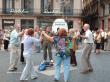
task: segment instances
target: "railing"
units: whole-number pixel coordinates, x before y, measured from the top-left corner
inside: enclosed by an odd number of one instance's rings
[[[91,1],[87,6],[86,5],[82,11],[82,15],[84,16],[95,15],[93,16],[98,16],[98,0],[95,0]]]
[[[82,12],[82,10],[80,9],[65,9],[61,10],[59,9],[55,9],[50,11],[46,10],[41,10],[41,15],[47,16],[51,15],[49,16],[61,16],[59,15],[68,16],[80,16]]]
[[[5,15],[12,14],[16,14],[23,15],[21,14],[30,15],[37,15],[38,14],[42,16],[62,16],[60,15],[67,16],[80,16],[82,12],[82,10],[80,9],[62,9],[64,10],[56,9],[52,10],[48,11],[49,10],[35,9],[0,9],[0,13]]]
[[[109,0],[99,0],[97,1],[101,1],[99,2],[104,4],[106,1],[106,3],[110,2]]]
[[[3,14],[23,14],[34,15],[36,11],[35,10],[37,9],[14,9],[9,8],[5,9],[0,9],[0,12]]]

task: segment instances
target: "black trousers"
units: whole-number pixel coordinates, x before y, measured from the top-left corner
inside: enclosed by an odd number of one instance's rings
[[[4,40],[4,48],[5,50],[8,49],[9,41],[8,40]]]
[[[104,37],[102,37],[101,40],[101,49],[104,50]]]
[[[23,53],[24,49],[24,45],[25,44],[21,43],[21,51],[20,62],[24,62],[24,58]]]
[[[75,51],[72,50],[74,49],[70,49],[70,55],[71,53],[70,57],[71,56],[70,60],[70,64],[75,64],[73,65],[77,66],[76,56],[75,55]]]

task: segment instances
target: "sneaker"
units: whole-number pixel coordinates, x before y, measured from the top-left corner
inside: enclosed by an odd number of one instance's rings
[[[33,80],[39,78],[37,77],[32,77],[31,79]]]
[[[15,71],[15,69],[9,69],[9,71]]]
[[[93,72],[93,69],[89,69],[89,72]]]
[[[20,82],[28,82],[28,79],[22,80],[20,78]]]
[[[73,65],[73,67],[78,65],[76,64],[71,64],[72,67]]]
[[[56,82],[60,81],[59,80],[58,81],[55,77],[54,81]]]
[[[14,67],[15,70],[17,70],[17,67]]]
[[[63,82],[67,82],[69,81],[65,81]]]
[[[36,51],[36,53],[40,53],[40,51]]]
[[[84,70],[86,71],[82,71],[79,73],[84,74],[88,74],[89,72],[89,70]]]
[[[54,63],[54,61],[52,60],[49,61],[52,63]]]
[[[11,69],[8,70],[11,71],[16,71],[18,69],[15,67]]]
[[[21,64],[26,64],[26,62],[21,62]]]

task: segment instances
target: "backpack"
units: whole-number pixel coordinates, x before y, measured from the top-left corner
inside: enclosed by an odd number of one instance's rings
[[[42,71],[46,70],[46,65],[43,63],[41,63],[38,68],[39,71]]]

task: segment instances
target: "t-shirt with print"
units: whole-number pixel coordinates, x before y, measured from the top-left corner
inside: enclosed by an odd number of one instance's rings
[[[69,46],[70,40],[70,38],[68,37],[64,37],[54,36],[54,42],[56,45],[56,50],[59,54],[61,52],[62,53],[66,53],[64,54],[68,56],[69,54],[70,56],[70,49],[69,51],[70,47],[69,49],[70,44]]]

